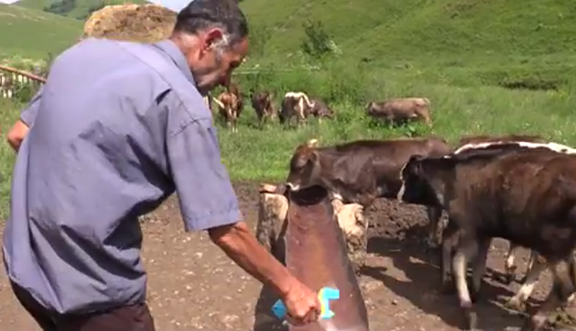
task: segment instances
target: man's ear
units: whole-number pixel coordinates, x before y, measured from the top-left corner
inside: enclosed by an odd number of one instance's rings
[[[207,31],[204,38],[204,45],[203,49],[206,50],[211,49],[215,45],[223,41],[224,37],[223,31],[217,28],[214,28]]]

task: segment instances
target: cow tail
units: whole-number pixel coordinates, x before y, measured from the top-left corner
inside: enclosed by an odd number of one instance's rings
[[[305,101],[307,103],[308,107],[313,108],[314,106],[313,102],[312,104],[308,97],[305,93],[302,93],[301,96]]]

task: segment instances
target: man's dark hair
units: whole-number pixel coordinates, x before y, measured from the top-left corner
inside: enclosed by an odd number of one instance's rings
[[[225,33],[231,35],[230,45],[233,45],[243,39],[248,35],[248,23],[246,17],[240,9],[237,0],[193,0],[187,6],[178,13],[174,31],[179,32],[195,34],[201,30],[213,27],[219,27],[223,29]]]

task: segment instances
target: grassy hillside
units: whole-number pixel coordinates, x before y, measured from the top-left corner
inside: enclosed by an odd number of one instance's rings
[[[76,0],[76,4],[74,8],[68,12],[64,13],[64,16],[75,18],[83,19],[95,8],[102,6],[102,4],[108,5],[130,3],[145,3],[145,0],[132,0],[128,1],[118,0]],[[53,0],[21,0],[14,4],[20,6],[27,8],[42,10],[51,4],[57,1]]]
[[[467,84],[478,83],[501,83],[507,80],[521,80],[531,77],[536,80],[548,80],[560,83],[566,79],[570,80],[576,72],[574,65],[576,45],[576,2],[569,0],[551,0],[547,1],[529,0],[522,1],[514,0],[355,0],[320,0],[316,1],[296,0],[285,2],[262,0],[246,0],[241,3],[257,30],[265,30],[269,40],[266,46],[267,54],[286,60],[292,58],[294,52],[300,50],[300,44],[304,37],[302,23],[308,19],[321,22],[328,34],[342,51],[342,56],[350,63],[366,64],[396,71],[401,70],[403,75],[419,75],[426,79],[465,80]]]
[[[68,18],[18,6],[0,4],[0,58],[11,57],[17,55],[33,58],[44,58],[50,52],[58,53],[75,42],[80,36],[82,32],[82,22]]]

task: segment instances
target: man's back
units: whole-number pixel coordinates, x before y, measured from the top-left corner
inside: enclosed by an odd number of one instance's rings
[[[90,311],[109,308],[111,298],[116,298],[119,305],[144,300],[146,278],[140,260],[141,233],[137,218],[140,213],[154,208],[174,189],[164,151],[169,115],[167,109],[159,111],[158,104],[176,81],[182,83],[181,88],[195,89],[162,49],[152,46],[91,39],[80,43],[65,52],[55,61],[43,90],[37,117],[18,154],[13,176],[11,214],[6,230],[4,250],[11,279],[31,292],[39,302],[60,312]],[[67,284],[65,289],[53,284]]]

